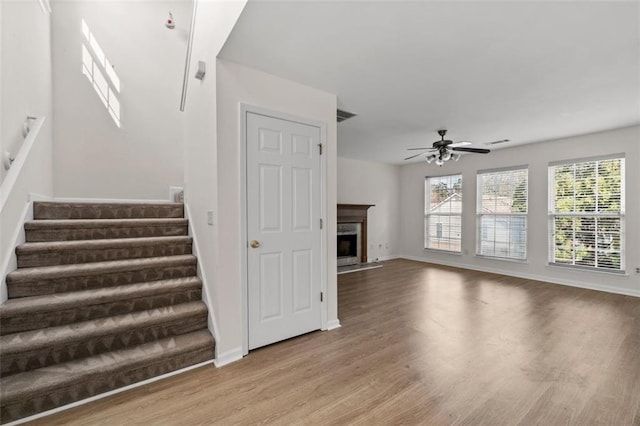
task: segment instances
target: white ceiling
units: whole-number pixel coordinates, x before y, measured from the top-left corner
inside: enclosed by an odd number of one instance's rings
[[[640,2],[587,2],[551,1],[473,2],[287,1],[283,2],[250,0],[219,57],[336,94],[339,108],[359,115],[338,125],[338,156],[403,165],[409,147],[428,146],[440,137],[435,133],[438,128],[449,128],[448,139],[472,141],[474,147],[485,147],[484,143],[507,138],[513,142],[492,147],[492,149],[593,132],[640,123]]]

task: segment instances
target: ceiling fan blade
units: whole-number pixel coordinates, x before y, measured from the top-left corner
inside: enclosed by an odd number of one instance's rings
[[[408,160],[419,156],[424,154],[422,153],[418,153],[420,154],[416,154],[412,156],[410,156],[406,158],[404,158],[404,160]]]
[[[423,148],[409,148],[406,150],[429,150],[434,148],[431,147],[427,147]]]
[[[461,141],[459,142],[453,143],[447,146],[452,148],[457,147],[471,145],[471,142],[465,141]]]
[[[456,147],[451,149],[454,151],[469,152],[473,153],[477,153],[486,154],[492,152],[488,149],[476,148]]]

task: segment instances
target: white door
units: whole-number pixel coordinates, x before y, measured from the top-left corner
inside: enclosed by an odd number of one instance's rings
[[[320,164],[320,128],[248,112],[246,126],[247,162],[248,310],[249,350],[321,328],[321,295]]]

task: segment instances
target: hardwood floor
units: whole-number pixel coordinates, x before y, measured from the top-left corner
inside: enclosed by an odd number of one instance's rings
[[[40,425],[209,424],[373,424],[554,425],[569,424],[640,425],[640,299],[404,260],[394,260],[380,268],[339,276],[339,317],[343,327],[330,332],[316,332],[251,352],[244,360],[222,368],[205,367],[32,422]]]

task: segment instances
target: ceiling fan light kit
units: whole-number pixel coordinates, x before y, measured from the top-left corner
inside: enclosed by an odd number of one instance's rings
[[[436,165],[441,166],[446,162],[452,160],[457,162],[460,158],[460,154],[453,151],[487,154],[491,151],[489,149],[464,147],[464,145],[469,145],[469,142],[459,142],[455,143],[450,140],[445,140],[444,137],[447,133],[447,129],[442,129],[437,132],[441,136],[441,140],[434,142],[431,148],[409,148],[409,150],[414,150],[433,151],[424,157],[428,164],[435,162]],[[408,160],[424,154],[425,153],[421,153],[405,158],[405,160]]]

